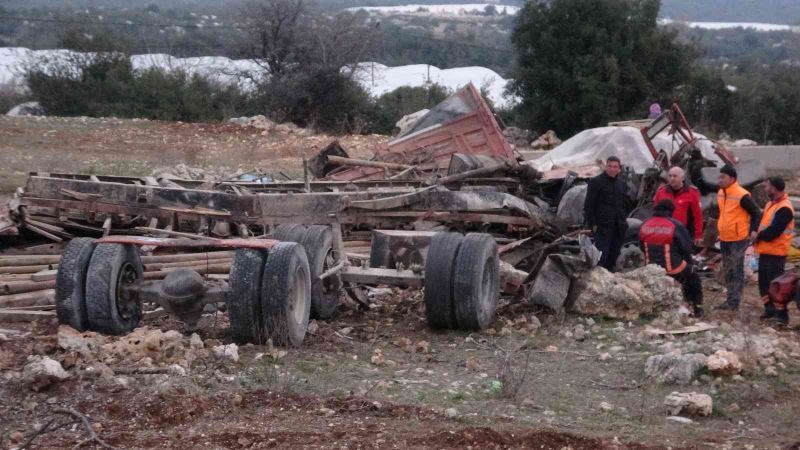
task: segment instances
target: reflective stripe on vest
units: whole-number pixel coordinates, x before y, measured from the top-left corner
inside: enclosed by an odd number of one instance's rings
[[[792,213],[792,218],[789,223],[780,235],[772,241],[759,241],[756,245],[755,251],[759,254],[781,256],[787,256],[791,247],[794,234],[794,211],[793,206],[786,193],[782,198],[774,202],[770,201],[766,206],[760,223],[759,230],[760,231],[768,227],[773,223],[776,212],[783,208],[789,208]]]
[[[720,215],[717,226],[720,240],[727,242],[741,241],[747,238],[749,234],[750,221],[750,217],[746,210],[742,208],[740,203],[742,199],[750,193],[739,185],[736,181],[732,185],[725,189],[720,189],[718,193],[718,203]]]

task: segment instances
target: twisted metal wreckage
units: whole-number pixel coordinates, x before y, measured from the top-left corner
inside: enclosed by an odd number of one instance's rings
[[[58,320],[76,327],[121,335],[133,329],[141,319],[143,303],[154,303],[194,327],[207,303],[226,304],[234,337],[241,341],[301,344],[310,317],[330,318],[339,303],[341,290],[365,306],[369,301],[364,285],[425,286],[426,318],[433,328],[483,329],[491,323],[500,291],[557,310],[563,309],[575,274],[595,266],[599,255],[581,229],[586,179],[601,172],[601,163],[572,167],[564,165],[540,172],[517,154],[504,136],[498,121],[473,85],[466,86],[427,113],[368,160],[352,159],[336,141],[305,163],[304,180],[206,181],[49,173],[33,173],[9,205],[9,217],[0,220],[0,234],[7,244],[44,240],[61,247],[68,241],[62,256],[44,258],[59,265],[45,267],[39,281],[5,282],[6,294],[54,287]],[[705,193],[714,192],[719,161],[710,161],[697,148],[698,139],[676,105],[656,120],[622,124],[639,128],[653,165],[645,171],[626,170],[623,175],[631,185],[629,242],[634,242],[637,231],[665,169],[672,165],[685,166],[692,182]],[[41,264],[41,245],[4,251],[18,256],[0,256],[0,272],[23,260]],[[667,133],[676,145],[673,149],[655,148],[653,137]],[[619,263],[623,266],[637,265],[635,246],[630,244]],[[751,184],[763,178],[763,169],[756,167],[744,171]],[[737,163],[723,147],[715,147],[715,155],[727,164]]]

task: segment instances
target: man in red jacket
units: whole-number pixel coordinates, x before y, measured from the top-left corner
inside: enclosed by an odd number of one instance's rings
[[[679,167],[672,167],[668,172],[668,183],[660,187],[657,191],[654,198],[654,204],[658,204],[661,200],[670,199],[676,207],[672,217],[686,227],[694,241],[695,246],[702,247],[703,225],[703,220],[700,202],[700,194],[698,189],[693,186],[687,185],[685,181],[685,171]]]

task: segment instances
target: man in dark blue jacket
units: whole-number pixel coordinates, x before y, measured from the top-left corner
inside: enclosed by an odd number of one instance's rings
[[[594,237],[594,244],[601,253],[600,266],[613,271],[623,243],[623,239],[627,228],[627,212],[625,208],[625,201],[627,194],[627,186],[624,180],[619,175],[621,171],[621,163],[618,157],[612,156],[606,160],[606,168],[604,172],[590,180],[587,187],[587,194],[584,209],[584,215],[587,228],[593,231]]]
[[[675,209],[674,203],[668,199],[663,199],[655,206],[654,215],[640,226],[639,235],[645,254],[646,264],[656,264],[666,269],[668,274],[682,284],[684,296],[692,305],[695,317],[703,317],[702,301],[703,301],[701,280],[694,267],[692,257],[692,239],[687,229],[679,222],[671,217]]]

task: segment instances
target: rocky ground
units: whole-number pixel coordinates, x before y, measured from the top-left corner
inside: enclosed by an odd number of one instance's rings
[[[796,330],[776,330],[758,322],[753,295],[739,314],[713,314],[705,331],[674,335],[662,333],[698,323],[675,311],[627,322],[574,315],[552,316],[523,305],[504,304],[493,327],[483,333],[434,333],[426,328],[421,297],[416,291],[375,290],[375,305],[367,312],[347,303],[330,322],[313,322],[303,348],[287,349],[233,344],[228,335],[225,312],[206,315],[196,331],[168,318],[151,320],[131,335],[120,338],[78,333],[55,324],[17,325],[0,338],[1,445],[19,446],[45,426],[73,421],[63,410],[71,409],[86,416],[100,439],[119,448],[271,448],[424,448],[795,448],[800,442],[796,413],[800,408],[800,346]],[[34,448],[70,447],[91,436],[81,424],[35,436]]]
[[[608,283],[609,289],[588,291],[578,301],[582,314],[553,314],[503,300],[492,328],[480,333],[429,331],[424,320],[424,306],[419,291],[373,290],[374,305],[366,312],[347,302],[330,321],[313,322],[302,348],[288,349],[235,344],[229,335],[225,311],[205,315],[195,331],[169,318],[148,319],[138,331],[124,338],[82,334],[54,323],[0,324],[0,448],[99,448],[104,445],[122,448],[423,448],[665,449],[670,448],[788,449],[800,446],[797,413],[800,409],[800,345],[797,308],[792,304],[790,329],[775,329],[758,321],[760,306],[753,283],[748,284],[745,303],[738,314],[712,311],[702,324],[682,314],[669,287],[655,279],[630,277],[625,283]],[[258,168],[298,170],[298,156],[318,150],[332,139],[297,130],[104,119],[0,118],[0,165],[4,192],[23,183],[28,170],[146,175],[161,167],[198,166],[213,174]],[[615,289],[632,301],[641,300],[639,285],[657,297],[662,290],[666,311],[643,315],[617,303],[612,315],[599,304]],[[360,136],[340,139],[354,156],[365,156],[386,137]],[[725,298],[720,286],[708,279],[705,305],[714,306]],[[636,308],[654,307],[652,299]]]

